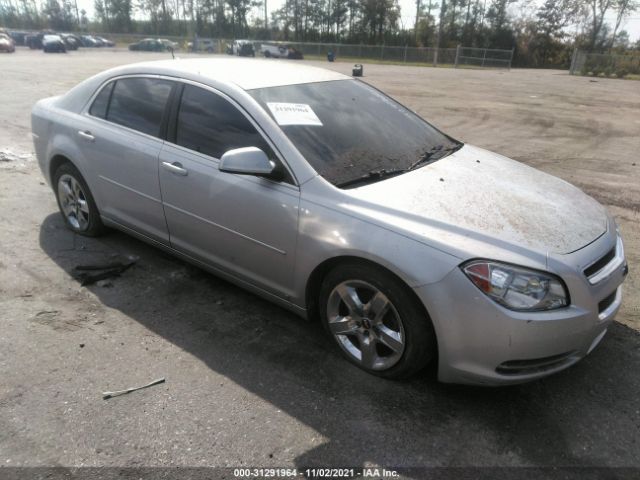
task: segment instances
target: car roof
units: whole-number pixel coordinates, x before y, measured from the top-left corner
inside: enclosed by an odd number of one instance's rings
[[[351,77],[333,71],[301,64],[296,61],[277,61],[257,59],[232,58],[198,58],[154,61],[129,65],[116,69],[117,74],[140,73],[161,74],[179,77],[193,78],[204,77],[214,81],[232,83],[245,90],[270,87],[350,79]]]

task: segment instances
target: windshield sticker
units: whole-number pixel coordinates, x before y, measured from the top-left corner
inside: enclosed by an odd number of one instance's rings
[[[306,104],[288,103],[279,103],[267,102],[267,105],[279,126],[294,125],[322,126],[322,123],[310,106]]]

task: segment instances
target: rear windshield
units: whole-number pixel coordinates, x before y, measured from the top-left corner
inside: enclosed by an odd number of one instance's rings
[[[373,171],[406,169],[427,152],[435,148],[450,148],[459,144],[389,97],[363,82],[354,80],[339,80],[335,81],[255,89],[248,92],[274,119],[314,169],[327,180],[335,185],[347,183]]]

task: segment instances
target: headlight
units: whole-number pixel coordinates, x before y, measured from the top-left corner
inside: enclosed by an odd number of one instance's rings
[[[567,306],[569,302],[569,298],[563,283],[559,278],[551,274],[486,260],[476,260],[462,265],[462,269],[472,282],[484,293],[498,303],[512,310],[531,311],[551,310]]]

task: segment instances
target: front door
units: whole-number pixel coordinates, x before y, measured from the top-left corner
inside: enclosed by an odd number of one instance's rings
[[[210,90],[185,84],[176,116],[175,132],[171,132],[173,143],[166,143],[160,155],[160,181],[165,214],[173,248],[230,273],[270,292],[285,297],[293,292],[291,287],[297,234],[299,189],[288,181],[276,182],[262,178],[220,172],[218,168],[219,159],[223,153],[231,149],[250,146],[261,148],[275,161],[279,161],[267,142],[243,113],[228,99]]]

